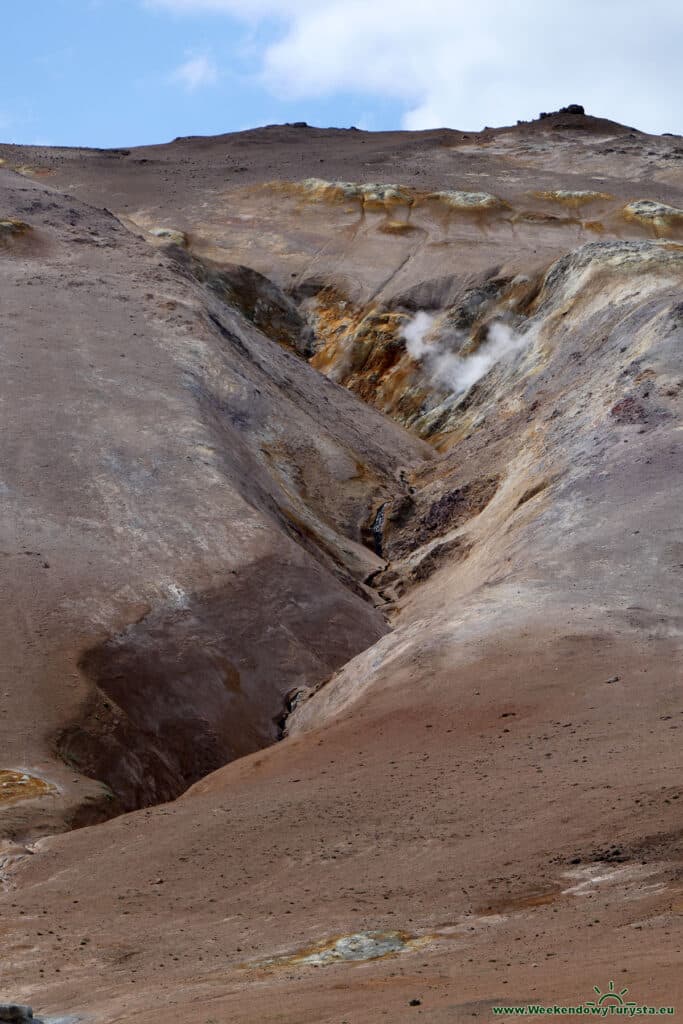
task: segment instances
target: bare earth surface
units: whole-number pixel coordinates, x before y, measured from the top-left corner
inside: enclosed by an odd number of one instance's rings
[[[578,1005],[613,987],[638,1004],[683,1007],[682,630],[683,138],[649,136],[607,121],[560,113],[543,121],[487,132],[369,133],[284,125],[128,152],[0,146],[0,317],[2,454],[0,464],[0,934],[3,952],[0,1002],[29,1003],[45,1021],[329,1024],[494,1019],[493,1006],[533,1003]],[[512,342],[469,388],[456,383],[502,329]],[[424,349],[408,351],[404,332],[429,313]]]

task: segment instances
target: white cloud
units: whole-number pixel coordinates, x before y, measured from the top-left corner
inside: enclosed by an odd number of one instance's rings
[[[299,12],[315,9],[319,5],[313,0],[145,0],[147,7],[165,8],[180,13],[188,13],[193,14],[210,12],[231,14],[245,19],[252,14],[259,16],[270,15],[293,17]]]
[[[274,94],[295,100],[350,92],[398,101],[404,108],[403,126],[416,129],[447,125],[464,129],[511,122],[573,102],[583,103],[590,112],[610,116],[656,131],[681,129],[679,96],[683,85],[683,64],[678,57],[683,40],[683,9],[678,0],[586,0],[575,0],[571,7],[559,0],[477,0],[273,0],[146,0],[148,5],[187,14],[223,13],[248,23],[267,21],[276,38],[262,52],[261,79]]]
[[[199,88],[216,83],[219,77],[218,69],[212,60],[207,55],[199,55],[188,59],[173,72],[171,78],[175,81],[181,83],[188,91],[193,92]]]

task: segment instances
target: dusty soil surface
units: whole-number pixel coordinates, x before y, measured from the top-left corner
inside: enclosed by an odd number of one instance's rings
[[[0,577],[5,614],[0,625],[0,896],[3,961],[0,1001],[30,1003],[47,1021],[335,1024],[493,1019],[493,1006],[534,1003],[577,1005],[626,988],[623,1001],[683,1009],[682,933],[681,658],[683,306],[683,139],[560,113],[531,124],[483,132],[370,133],[282,126],[131,151],[57,150],[0,146],[0,315],[3,364]],[[512,341],[470,387],[454,386],[452,368],[487,352],[502,329]],[[410,354],[404,333],[418,312],[429,313],[428,355]]]

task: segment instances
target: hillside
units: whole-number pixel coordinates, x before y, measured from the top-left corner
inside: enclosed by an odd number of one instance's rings
[[[534,122],[483,132],[372,133],[288,125],[139,149],[106,151],[0,146],[0,320],[2,324],[2,684],[0,688],[0,879],[5,966],[1,999],[30,1003],[45,1020],[291,1024],[490,1018],[493,1005],[535,1001],[577,1004],[614,979],[642,1003],[681,1003],[681,656],[683,305],[683,138],[649,135],[600,119],[561,112]]]

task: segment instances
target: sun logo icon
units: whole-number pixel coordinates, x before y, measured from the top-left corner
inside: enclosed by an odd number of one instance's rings
[[[603,993],[599,986],[594,986],[594,991],[598,997],[597,1001],[591,1000],[586,1003],[587,1006],[598,1007],[606,1005],[619,1006],[636,1006],[635,1001],[626,1002],[623,997],[628,993],[628,989],[624,988],[616,992],[614,981],[610,980],[607,991]]]

